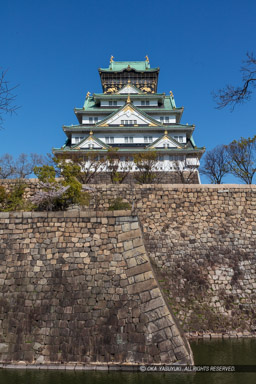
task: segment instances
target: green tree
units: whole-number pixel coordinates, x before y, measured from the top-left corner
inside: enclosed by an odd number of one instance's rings
[[[66,162],[63,160],[56,164],[60,170],[61,180],[56,180],[56,171],[53,166],[45,165],[41,167],[35,167],[34,172],[39,179],[41,188],[44,193],[38,192],[32,198],[33,202],[40,202],[39,209],[43,209],[45,207],[52,210],[59,210],[66,209],[70,204],[89,205],[89,196],[88,192],[84,191],[82,185],[77,178],[80,173],[80,166],[71,162]]]

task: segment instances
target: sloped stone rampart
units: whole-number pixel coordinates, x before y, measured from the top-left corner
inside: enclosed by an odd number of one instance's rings
[[[24,362],[32,364],[68,363],[93,364],[111,364],[192,363],[193,359],[190,347],[180,331],[157,283],[145,250],[137,218],[126,211],[118,212],[83,212],[75,211],[44,213],[27,212],[19,213],[0,213],[0,361],[7,364]]]
[[[256,185],[238,185],[168,185],[164,184],[146,185],[106,185],[90,185],[94,188],[90,205],[91,209],[100,209],[107,210],[114,198],[121,197],[125,201],[129,201],[137,214],[143,229],[144,244],[158,278],[184,331],[192,333],[217,333],[221,335],[241,335],[256,334],[256,252],[256,228],[255,224],[256,210]],[[32,194],[37,186],[36,180],[28,180],[27,195]],[[7,181],[9,187],[13,182]]]
[[[90,206],[107,209],[111,200],[118,196],[132,203],[141,223],[146,248],[162,286],[168,297],[172,307],[182,326],[183,330],[192,334],[213,333],[221,335],[246,336],[256,334],[256,197],[256,185],[174,185],[108,186],[95,186],[95,192]]]

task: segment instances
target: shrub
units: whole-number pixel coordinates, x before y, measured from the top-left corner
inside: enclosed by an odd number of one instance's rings
[[[30,200],[36,205],[38,210],[64,210],[73,204],[85,205],[89,204],[90,197],[89,193],[82,190],[82,184],[77,179],[77,177],[80,173],[80,169],[79,165],[72,163],[62,162],[57,165],[60,169],[63,180],[58,181],[55,179],[56,171],[53,166],[45,165],[41,167],[35,167],[34,171],[40,182],[41,191],[37,192]]]
[[[23,196],[25,189],[25,184],[18,182],[14,187],[8,194],[3,186],[0,187],[0,209],[5,212],[12,211],[25,210],[30,209],[30,206],[24,201]]]
[[[117,197],[116,199],[111,200],[109,208],[110,211],[119,210],[127,210],[131,209],[131,205],[127,202],[124,202],[121,197]]]

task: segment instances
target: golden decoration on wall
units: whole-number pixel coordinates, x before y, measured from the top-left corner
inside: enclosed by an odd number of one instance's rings
[[[147,93],[151,93],[152,92],[151,88],[150,88],[146,86],[145,86],[141,88],[141,90]]]
[[[119,90],[115,87],[111,87],[107,89],[106,92],[107,93],[114,93],[118,91]]]

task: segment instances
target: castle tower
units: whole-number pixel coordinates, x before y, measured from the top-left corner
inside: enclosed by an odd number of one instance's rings
[[[199,183],[198,169],[200,158],[204,152],[205,148],[197,148],[192,136],[195,125],[184,125],[180,123],[184,108],[176,107],[172,91],[169,95],[157,92],[159,68],[150,68],[149,60],[147,56],[145,61],[126,61],[120,62],[114,61],[112,55],[108,68],[100,68],[99,71],[103,92],[91,94],[87,93],[83,108],[74,108],[79,124],[62,127],[67,137],[66,143],[61,149],[54,148],[53,153],[57,156],[85,158],[85,167],[91,154],[97,154],[99,158],[106,157],[110,149],[115,148],[120,158],[120,170],[124,169],[128,161],[132,165],[131,170],[136,173],[136,166],[133,162],[134,155],[138,153],[148,153],[154,151],[157,155],[156,171],[159,175],[162,183],[182,182],[177,176],[180,172],[187,173],[193,171],[193,177],[190,182]],[[107,174],[107,167],[101,167]]]

